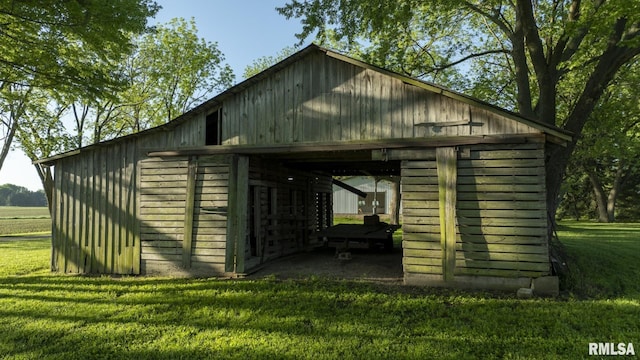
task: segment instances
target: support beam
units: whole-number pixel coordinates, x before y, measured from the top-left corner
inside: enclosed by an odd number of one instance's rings
[[[197,171],[197,157],[190,157],[188,165],[185,208],[183,243],[182,256],[183,254],[182,264],[185,269],[190,269],[191,267],[192,244],[193,234],[193,228],[194,210],[195,194]]]
[[[338,180],[334,179],[332,179],[332,183],[352,193],[357,195],[362,198],[366,198],[367,196],[366,192],[364,192],[356,188]]]
[[[226,254],[225,271],[240,274],[244,273],[245,269],[245,252],[247,232],[247,219],[248,203],[249,181],[249,157],[234,155],[231,160],[229,178],[228,203],[227,235]]]
[[[441,237],[443,276],[445,281],[449,281],[453,280],[456,261],[456,218],[457,178],[457,159],[456,148],[452,147],[436,149],[436,157],[439,191],[439,210]]]

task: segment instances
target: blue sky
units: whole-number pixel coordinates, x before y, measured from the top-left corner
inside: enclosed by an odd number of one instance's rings
[[[287,0],[156,0],[163,8],[152,22],[163,23],[178,16],[187,19],[194,18],[200,37],[212,42],[216,42],[226,58],[226,62],[233,68],[237,82],[241,81],[244,68],[259,57],[276,55],[283,48],[293,45],[298,41],[295,35],[302,27],[297,19],[287,20],[276,12],[275,8],[285,4]],[[27,157],[23,155],[21,150],[14,150],[9,155],[0,171],[0,184],[11,183],[34,190],[41,189],[42,186],[35,170]]]

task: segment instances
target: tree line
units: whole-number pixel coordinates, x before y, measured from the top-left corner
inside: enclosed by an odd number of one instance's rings
[[[23,187],[11,184],[0,185],[0,206],[11,206],[34,207],[40,207],[47,206],[47,200],[43,190],[33,191]]]

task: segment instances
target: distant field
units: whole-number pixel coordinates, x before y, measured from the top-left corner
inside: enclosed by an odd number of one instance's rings
[[[49,211],[47,207],[27,207],[5,206],[0,206],[0,219],[30,218],[49,218],[50,216]]]
[[[51,225],[49,212],[47,207],[24,207],[0,206],[0,235],[21,234],[31,233],[48,232],[51,230]]]

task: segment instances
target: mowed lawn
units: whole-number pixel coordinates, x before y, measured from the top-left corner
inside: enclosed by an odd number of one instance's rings
[[[519,300],[512,294],[467,292],[375,284],[319,278],[283,281],[272,278],[253,280],[187,279],[124,277],[117,278],[55,275],[48,272],[49,243],[47,239],[14,241],[0,240],[0,356],[5,359],[211,359],[215,358],[268,359],[568,359],[588,358],[589,342],[632,343],[640,352],[640,224],[619,224],[563,223],[559,234],[572,258],[571,291],[556,299]]]

